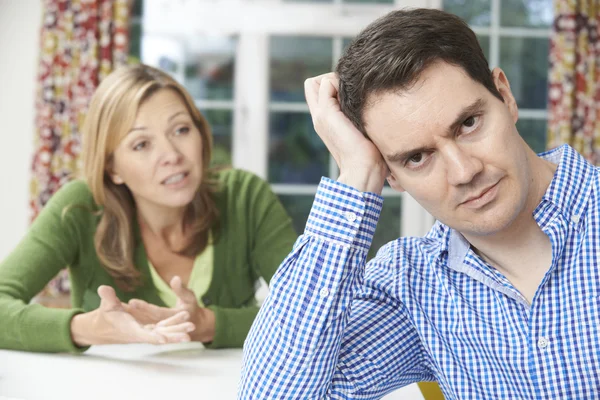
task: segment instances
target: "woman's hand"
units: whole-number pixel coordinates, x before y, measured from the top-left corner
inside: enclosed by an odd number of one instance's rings
[[[101,299],[100,307],[93,311],[74,316],[71,321],[71,334],[73,342],[80,347],[101,344],[113,344],[142,343],[159,344],[191,341],[190,333],[196,329],[193,323],[189,321],[190,317],[189,312],[182,310],[163,320],[159,320],[157,324],[145,325],[139,323],[132,315],[127,312],[117,297],[113,288],[108,286],[100,286],[97,291]]]
[[[338,98],[339,80],[337,74],[329,73],[305,80],[305,94],[315,129],[336,162],[340,170],[338,181],[352,186],[361,191],[367,191],[381,194],[388,169],[379,151],[371,141],[367,139],[341,111]]]
[[[172,308],[160,307],[139,299],[131,299],[125,307],[138,321],[144,324],[154,324],[157,329],[162,329],[171,324],[170,319],[182,312],[187,313],[190,317],[190,321],[195,325],[195,330],[190,333],[191,340],[205,342],[212,342],[215,331],[215,317],[213,312],[209,309],[200,307],[194,293],[184,286],[179,276],[174,276],[169,284],[177,297],[177,304]]]

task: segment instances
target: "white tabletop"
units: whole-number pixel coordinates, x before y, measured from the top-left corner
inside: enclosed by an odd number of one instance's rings
[[[242,360],[242,350],[207,350],[197,343],[156,346],[150,345],[126,345],[94,346],[82,355],[58,354],[45,354],[0,350],[0,399],[54,400],[79,399],[155,399],[168,400],[191,399],[235,399]],[[385,397],[386,400],[423,400],[417,385],[411,385]]]

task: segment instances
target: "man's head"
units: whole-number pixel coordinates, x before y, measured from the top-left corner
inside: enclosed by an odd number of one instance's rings
[[[455,16],[437,10],[419,9],[408,11],[396,11],[376,21],[357,37],[340,61],[337,70],[340,80],[339,96],[342,111],[372,141],[382,154],[390,170],[389,182],[394,189],[407,191],[436,218],[467,235],[485,236],[504,231],[531,203],[532,195],[530,189],[534,154],[520,137],[515,126],[519,114],[507,78],[499,68],[491,72],[474,34],[464,22]]]
[[[390,91],[402,91],[410,88],[425,69],[434,63],[441,61],[460,67],[474,80],[489,90],[491,94],[502,100],[494,84],[488,63],[475,35],[466,23],[457,16],[436,9],[414,9],[394,11],[375,21],[359,34],[346,51],[338,63],[336,71],[340,80],[340,103],[341,109],[357,128],[366,134],[363,117],[364,110],[368,107],[368,101],[371,96]]]

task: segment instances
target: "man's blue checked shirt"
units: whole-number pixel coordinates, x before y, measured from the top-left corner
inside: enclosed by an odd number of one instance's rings
[[[272,280],[271,291],[246,340],[239,399],[376,399],[395,389],[413,382],[433,380],[438,382],[447,399],[600,399],[600,216],[598,171],[567,145],[541,155],[559,166],[554,177],[534,215],[535,220],[552,241],[552,263],[530,305],[507,279],[477,256],[459,233],[438,222],[425,238],[400,238],[381,248],[375,258],[364,266],[383,201],[379,195],[361,192],[324,177],[321,182],[304,232]]]

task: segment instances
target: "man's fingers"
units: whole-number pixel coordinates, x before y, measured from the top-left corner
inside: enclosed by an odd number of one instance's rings
[[[317,76],[313,78],[311,79],[313,79],[319,84],[325,79],[336,79],[337,77],[337,73],[333,72],[329,72]]]
[[[310,78],[305,81],[304,87],[305,89],[305,95],[306,101],[310,111],[313,112],[316,108],[318,104],[318,98],[319,84],[314,78]]]
[[[311,112],[314,112],[319,104],[319,91],[323,80],[328,79],[337,79],[337,75],[332,72],[323,74],[306,80],[304,85],[305,91],[305,95],[307,103]]]
[[[318,105],[322,107],[329,107],[333,106],[337,109],[339,109],[339,103],[337,99],[338,89],[338,79],[334,76],[332,77],[324,77],[321,81],[319,88],[318,101]]]

